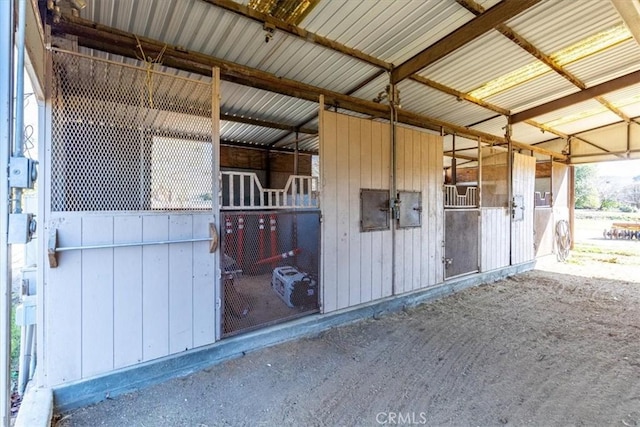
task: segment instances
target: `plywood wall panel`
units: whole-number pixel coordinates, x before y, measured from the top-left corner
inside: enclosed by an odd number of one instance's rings
[[[193,334],[193,346],[197,347],[213,343],[215,339],[216,311],[216,297],[214,276],[216,269],[214,262],[214,256],[209,250],[210,246],[209,242],[193,242],[193,290],[192,294]],[[209,224],[214,222],[213,214],[204,213],[193,216],[193,230],[192,234],[194,239],[205,238],[209,237]]]
[[[348,187],[349,193],[348,204],[349,220],[348,218],[349,229],[352,230],[358,227],[359,217],[353,217],[352,212],[359,212],[360,200],[361,174],[361,153],[368,150],[362,150],[363,141],[361,129],[361,120],[355,117],[349,117],[348,129],[349,129],[348,145],[349,157],[349,173]],[[349,232],[349,254],[348,258],[349,278],[349,283],[353,283],[355,286],[349,286],[349,306],[356,305],[363,301],[362,294],[361,268],[362,258],[361,237],[362,233]]]
[[[58,255],[59,267],[46,269],[45,286],[44,285],[46,310],[45,326],[47,330],[44,335],[46,340],[45,344],[46,384],[59,384],[81,378],[82,362],[82,253],[78,251],[68,251]],[[58,243],[59,247],[81,246],[82,242],[82,220],[77,217],[63,217],[54,219],[49,225],[49,230],[58,229]]]
[[[150,245],[143,247],[143,303],[141,308],[143,317],[143,360],[151,360],[169,354],[169,249],[167,245]],[[165,241],[169,239],[169,215],[158,215],[156,216],[145,216],[143,222],[143,242]]]
[[[322,188],[321,195],[321,203],[323,214],[322,239],[322,247],[323,253],[322,260],[323,268],[321,278],[324,284],[322,288],[322,312],[329,312],[337,309],[338,267],[337,249],[338,245],[337,233],[338,215],[337,217],[338,197],[337,152],[337,115],[329,112],[321,112],[322,133],[321,146],[321,156],[320,160]],[[332,248],[331,252],[325,248]]]
[[[175,243],[168,246],[169,255],[169,353],[175,353],[193,348],[193,262],[193,243]],[[170,215],[169,220],[169,240],[184,240],[191,239],[193,231],[193,218],[188,215]]]
[[[114,248],[114,350],[114,368],[120,368],[140,362],[142,358],[142,334],[143,330],[142,311],[142,247],[138,246]],[[142,217],[138,215],[114,217],[114,242],[133,243],[142,241]]]
[[[82,275],[81,279],[82,295],[82,377],[88,377],[111,370],[114,365],[114,309],[113,266],[113,248],[95,249],[83,251],[82,258]],[[108,245],[113,243],[113,218],[101,216],[87,216],[82,220],[83,224],[82,246],[98,245]]]
[[[380,249],[374,246],[374,233],[360,233],[360,293],[361,301],[371,301],[373,298],[374,276],[378,276],[376,280],[380,281],[380,272],[374,273],[374,265],[373,254]],[[360,184],[362,188],[372,188],[373,155],[372,150],[360,150]],[[367,121],[360,121],[360,137],[362,141],[370,141],[371,147],[373,147],[372,134],[372,125]],[[357,205],[355,209],[360,209]]]

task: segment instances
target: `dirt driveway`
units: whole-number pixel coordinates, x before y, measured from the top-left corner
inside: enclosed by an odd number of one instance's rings
[[[607,261],[608,254],[586,252],[565,265],[552,259],[539,263],[539,269],[491,285],[479,287],[408,311],[331,330],[320,335],[258,351],[184,378],[177,379],[64,415],[59,426],[221,426],[225,425],[270,426],[307,425],[311,426],[440,425],[466,426],[517,425],[551,426],[568,425],[607,426],[640,426],[640,256],[614,254],[625,263]],[[611,276],[607,269],[626,264],[636,273]],[[640,242],[631,241],[629,248],[640,248]]]

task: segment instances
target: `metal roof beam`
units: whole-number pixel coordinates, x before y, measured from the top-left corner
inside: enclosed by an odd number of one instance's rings
[[[365,53],[311,32],[305,30],[297,26],[273,17],[267,14],[259,12],[244,5],[235,2],[231,0],[200,0],[209,4],[243,16],[263,24],[267,23],[279,30],[291,35],[299,37],[308,41],[325,47],[378,67],[388,71],[392,68],[392,64]]]
[[[504,22],[526,10],[541,0],[504,0],[499,3],[457,29],[403,63],[394,68],[391,73],[391,82],[397,83],[442,58]]]
[[[390,109],[388,105],[378,103],[331,91],[293,80],[278,77],[269,73],[200,53],[187,51],[167,44],[75,17],[65,16],[59,23],[53,23],[53,30],[62,33],[77,36],[79,45],[136,59],[141,47],[146,54],[153,56],[163,51],[163,65],[203,75],[211,76],[213,66],[219,68],[222,79],[240,84],[315,102],[324,94],[326,106],[333,106],[385,119],[390,118]],[[428,129],[477,138],[490,142],[506,144],[506,140],[498,136],[456,125],[400,109],[398,113],[398,119],[402,123]],[[550,155],[562,160],[567,159],[565,155],[544,150],[543,154]],[[531,150],[529,145],[513,141],[514,146]]]
[[[555,100],[512,115],[510,117],[510,123],[513,124],[576,104],[582,102],[586,101],[607,93],[622,89],[640,82],[640,71],[636,71],[623,76],[586,89],[578,92]]]

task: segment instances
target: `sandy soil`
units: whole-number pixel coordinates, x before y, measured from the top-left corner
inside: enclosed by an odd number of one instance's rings
[[[539,262],[538,269],[494,284],[475,288],[410,310],[334,329],[320,335],[258,351],[198,373],[63,415],[58,426],[190,426],[257,425],[274,426],[297,425],[452,425],[457,426],[536,425],[640,426],[640,241],[606,243],[613,246],[590,253],[587,234],[579,242],[588,249],[575,251],[569,263],[560,264],[550,257]]]

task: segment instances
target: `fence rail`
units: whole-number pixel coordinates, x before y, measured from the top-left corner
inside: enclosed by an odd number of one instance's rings
[[[221,175],[222,195],[221,205],[222,209],[238,209],[249,210],[268,209],[319,208],[317,178],[311,176],[291,175],[283,189],[277,189],[263,188],[256,174],[251,172],[222,171]]]
[[[449,208],[454,207],[477,207],[477,187],[466,187],[465,194],[459,194],[457,186],[453,185],[444,185],[444,195],[445,199],[444,203],[445,207]]]

